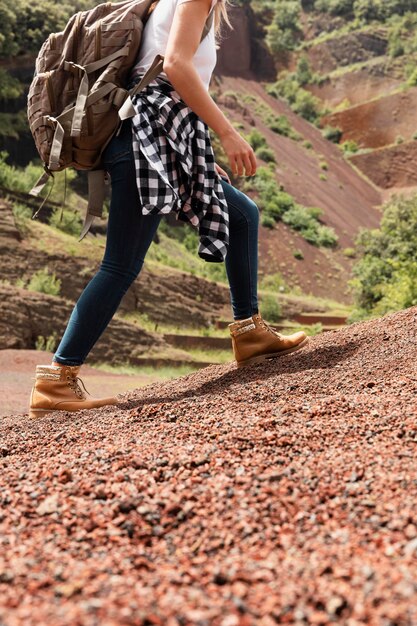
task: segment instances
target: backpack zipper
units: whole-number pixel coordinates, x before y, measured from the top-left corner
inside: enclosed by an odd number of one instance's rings
[[[78,12],[75,22],[74,27],[73,45],[72,54],[72,58],[73,62],[77,63],[78,61],[78,40],[80,21],[81,16]]]
[[[101,48],[102,38],[101,25],[101,21],[99,21],[96,26],[95,33],[95,59],[96,61],[100,59],[101,57]]]
[[[55,97],[52,84],[51,77],[51,72],[47,72],[46,75],[46,83],[48,95],[51,107],[51,113],[55,113],[56,106]]]

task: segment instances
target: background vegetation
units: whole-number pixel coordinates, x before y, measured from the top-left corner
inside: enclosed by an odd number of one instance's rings
[[[361,257],[354,268],[354,277],[353,284],[356,294],[357,310],[353,319],[360,319],[371,316],[378,316],[393,311],[417,305],[417,195],[410,199],[405,199],[401,196],[395,198],[385,206],[380,228],[373,230],[366,230],[361,233],[357,242],[357,252]]]

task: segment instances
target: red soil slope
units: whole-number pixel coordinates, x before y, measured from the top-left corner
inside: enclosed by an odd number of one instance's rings
[[[356,141],[362,147],[376,148],[394,143],[399,136],[410,140],[417,130],[416,110],[417,104],[417,88],[412,88],[407,91],[389,95],[370,102],[367,102],[333,114],[323,118],[323,123],[340,127],[343,131],[342,141],[350,139]]]
[[[325,139],[317,128],[292,112],[286,104],[268,95],[259,82],[231,77],[224,77],[219,80],[219,95],[233,91],[241,100],[245,94],[257,97],[258,103],[264,103],[278,115],[285,114],[294,129],[306,140],[312,143],[312,151],[304,148],[301,141],[295,141],[275,133],[266,126],[256,110],[256,105],[247,105],[231,108],[230,99],[226,98],[224,103],[232,118],[245,126],[244,132],[248,132],[255,126],[266,137],[268,145],[275,151],[277,162],[277,181],[300,203],[306,206],[317,206],[323,209],[323,222],[334,228],[339,236],[339,250],[332,251],[315,247],[307,243],[304,239],[282,224],[278,225],[275,230],[261,229],[261,250],[260,263],[261,271],[272,273],[280,271],[291,285],[297,284],[304,292],[322,296],[332,295],[333,299],[345,300],[349,298],[347,287],[351,263],[343,254],[343,248],[352,246],[359,229],[377,227],[381,213],[376,207],[382,202],[379,192],[348,163],[337,146]],[[325,173],[320,165],[322,161],[327,163],[326,180],[321,180],[319,175]],[[304,262],[294,258],[294,250],[302,250]]]
[[[352,105],[356,105],[381,96],[385,96],[395,89],[401,84],[401,79],[394,77],[385,75],[383,67],[379,68],[377,64],[381,64],[380,59],[376,59],[373,63],[354,71],[350,71],[340,75],[331,78],[326,82],[320,85],[309,85],[308,90],[322,100],[325,106],[332,108],[336,107],[341,103],[347,100]]]
[[[212,367],[176,381],[131,393],[123,407],[75,415],[55,415],[33,422],[23,415],[1,420],[0,621],[6,626],[130,625],[267,626],[274,624],[398,624],[409,626],[417,623],[417,467],[414,459],[417,434],[416,308],[314,338],[307,350],[241,372],[231,365]]]
[[[415,193],[417,184],[417,170],[416,166],[417,156],[417,141],[413,141],[375,150],[369,153],[353,155],[350,159],[358,168],[366,173],[370,180],[383,189],[390,189],[393,191],[402,192],[403,188],[412,187]]]

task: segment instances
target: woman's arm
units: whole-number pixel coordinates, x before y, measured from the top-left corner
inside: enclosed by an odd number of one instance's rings
[[[170,81],[183,100],[218,136],[228,157],[233,174],[241,176],[245,173],[248,177],[255,174],[257,165],[255,155],[250,145],[236,130],[210,96],[193,63],[193,58],[200,43],[201,36],[211,5],[211,0],[188,0],[177,7],[174,17],[165,54],[164,70]]]

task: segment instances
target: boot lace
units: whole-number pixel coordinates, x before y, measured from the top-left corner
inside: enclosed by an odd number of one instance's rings
[[[68,385],[75,394],[81,399],[83,399],[85,395],[84,392],[88,395],[90,395],[87,389],[86,388],[84,383],[81,378],[68,375],[66,377],[67,383]],[[83,391],[81,388],[82,385]]]
[[[271,327],[261,318],[259,320],[260,325],[267,331],[275,336],[281,340],[285,339],[284,338],[284,336],[275,330]]]

